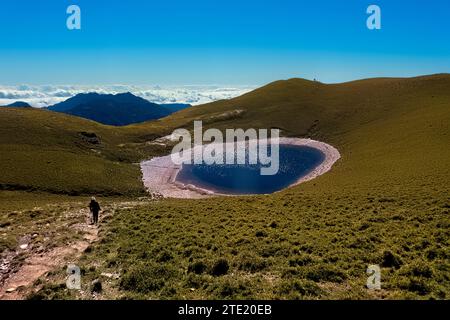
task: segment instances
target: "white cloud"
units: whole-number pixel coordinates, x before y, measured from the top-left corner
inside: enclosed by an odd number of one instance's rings
[[[114,85],[83,86],[81,85],[47,85],[37,86],[36,85],[4,86],[0,85],[0,105],[4,105],[9,104],[18,100],[27,102],[34,107],[44,107],[62,101],[79,93],[88,92],[108,93],[117,94],[115,93],[129,92],[155,103],[187,103],[195,105],[201,104],[223,99],[229,99],[241,95],[254,89],[256,86],[205,86],[197,85],[181,86],[160,86]]]

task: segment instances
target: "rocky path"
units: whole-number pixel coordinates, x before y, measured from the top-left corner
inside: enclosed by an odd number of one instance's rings
[[[33,238],[38,236],[35,234],[27,234],[21,238],[17,247],[15,250],[2,255],[0,262],[0,300],[24,299],[39,286],[35,284],[36,280],[53,270],[63,268],[69,264],[76,262],[89,245],[97,241],[99,228],[103,228],[102,227],[102,221],[113,215],[118,208],[133,207],[139,203],[123,202],[106,206],[101,214],[99,227],[90,224],[90,214],[88,209],[81,206],[77,208],[70,208],[62,214],[60,220],[46,226],[47,230],[60,236],[63,232],[66,241],[57,241],[55,236],[53,240],[51,235],[45,245],[33,245]]]

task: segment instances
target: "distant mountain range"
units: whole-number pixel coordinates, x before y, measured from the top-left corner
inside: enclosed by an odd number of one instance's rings
[[[156,104],[127,92],[128,93],[112,94],[86,93],[78,94],[64,101],[45,108],[51,111],[60,112],[92,120],[100,123],[109,125],[120,126],[152,120],[161,118],[191,106],[188,104]]]
[[[32,106],[27,103],[22,101],[17,101],[8,105],[3,106],[6,107],[14,107],[23,108],[27,107],[25,108],[29,108]]]

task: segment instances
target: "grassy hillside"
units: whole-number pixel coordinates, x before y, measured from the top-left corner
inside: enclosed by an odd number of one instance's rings
[[[277,127],[283,130],[284,135],[291,136],[299,136],[310,135],[330,139],[350,130],[356,129],[369,122],[397,115],[430,106],[438,105],[448,102],[450,75],[444,74],[414,78],[377,78],[338,84],[324,84],[301,79],[293,79],[275,82],[234,99],[215,102],[199,106],[193,107],[165,118],[162,123],[167,126],[177,126],[188,123],[193,119],[202,119],[206,122],[223,127]],[[245,110],[236,117],[231,116],[227,119],[226,114],[234,110]],[[143,123],[135,127],[145,127],[149,124]]]
[[[128,137],[109,127],[75,117],[38,109],[0,108],[0,165],[2,172],[0,179],[0,188],[15,190],[37,190],[69,194],[98,193],[109,194],[132,193],[140,192],[142,188],[139,177],[139,167],[132,164],[133,159],[139,158],[136,152],[120,146],[120,142]]]
[[[450,294],[449,229],[450,198],[449,194],[450,124],[450,75],[438,75],[412,79],[373,79],[335,85],[327,85],[295,79],[272,84],[236,99],[196,107],[165,119],[166,123],[186,123],[195,118],[210,119],[210,125],[223,127],[272,126],[283,128],[286,135],[312,136],[332,144],[340,150],[342,158],[329,173],[309,182],[270,196],[224,198],[203,200],[168,200],[144,208],[124,210],[111,221],[103,243],[86,256],[83,265],[94,266],[95,261],[105,261],[99,269],[123,273],[123,278],[113,284],[119,294],[133,297],[176,298],[448,298]],[[382,291],[366,290],[366,269],[369,264],[379,264],[382,268]],[[239,118],[213,122],[211,114],[219,115],[236,109],[246,110]],[[97,268],[89,276],[96,277]]]
[[[359,130],[368,130],[372,127],[376,130],[377,122],[391,121],[395,131],[396,121],[402,121],[413,114],[431,116],[445,114],[449,98],[449,75],[438,75],[409,79],[371,79],[333,85],[327,85],[300,79],[278,81],[237,98],[194,107],[181,111],[161,120],[118,128],[106,126],[79,118],[36,109],[0,108],[0,166],[5,169],[0,179],[0,186],[5,189],[41,190],[60,193],[128,193],[142,190],[139,180],[140,170],[132,164],[154,155],[170,152],[170,148],[146,144],[149,140],[171,133],[175,128],[184,126],[192,129],[192,120],[203,119],[206,127],[230,128],[245,127],[279,127],[285,136],[309,136],[335,145],[340,149],[345,148],[348,143],[365,143],[371,140],[370,134],[354,139],[350,135],[357,135]],[[438,142],[445,143],[446,128],[429,127],[433,145],[427,144],[424,148],[436,146]],[[422,136],[429,139],[428,132],[422,132]]]
[[[312,137],[331,144],[340,150],[342,157],[328,173],[311,181],[272,195],[249,197],[230,197],[199,200],[164,200],[135,208],[120,209],[104,226],[100,234],[103,240],[90,248],[79,263],[85,272],[85,284],[99,277],[101,272],[120,273],[120,279],[104,281],[103,297],[170,298],[442,298],[450,297],[449,233],[450,193],[448,182],[450,178],[450,74],[405,79],[372,79],[329,85],[298,79],[276,82],[234,99],[193,107],[157,121],[115,129],[68,117],[48,143],[35,151],[56,149],[65,154],[87,156],[109,169],[112,162],[119,166],[109,180],[98,180],[99,188],[105,188],[114,180],[119,190],[122,180],[134,185],[139,174],[131,163],[142,157],[168,151],[148,146],[145,141],[152,137],[170,134],[175,127],[191,127],[192,120],[203,119],[207,126],[222,128],[253,127],[279,127],[286,136]],[[3,161],[3,149],[17,145],[30,151],[45,140],[45,114],[31,131],[24,128],[18,136],[7,139],[17,126],[1,127],[2,169],[9,162],[11,170],[10,184],[17,183],[19,174],[13,160]],[[100,155],[85,144],[76,145],[80,123],[85,131],[94,132],[104,140]],[[382,266],[382,291],[366,290],[366,268],[370,263]],[[91,297],[70,292],[59,286],[48,286],[35,297]],[[5,125],[18,119],[28,124],[42,114],[8,110],[10,119],[6,122],[1,109],[0,119]],[[52,275],[52,283],[64,283],[65,272]],[[19,150],[14,154],[23,162],[28,153]],[[28,131],[39,138],[31,145]],[[68,188],[73,188],[75,182],[61,181]],[[31,175],[40,179],[36,171],[30,170]],[[69,152],[75,144],[76,152]]]

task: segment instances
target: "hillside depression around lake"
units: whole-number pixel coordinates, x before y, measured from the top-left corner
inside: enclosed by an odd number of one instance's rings
[[[260,163],[254,164],[186,164],[179,166],[172,163],[170,156],[160,157],[141,163],[144,184],[150,192],[159,192],[165,196],[181,198],[193,198],[216,194],[269,194],[313,178],[328,171],[334,163],[340,156],[338,151],[333,147],[324,143],[308,139],[286,138],[281,138],[279,152],[279,171],[274,175],[261,175],[260,168],[266,166]]]

